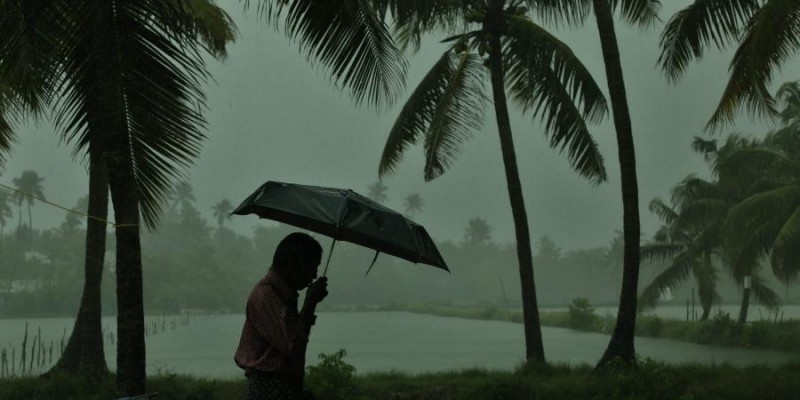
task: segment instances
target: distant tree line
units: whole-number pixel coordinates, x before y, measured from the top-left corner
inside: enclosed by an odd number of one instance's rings
[[[269,267],[274,249],[282,238],[297,228],[265,221],[249,235],[238,234],[227,226],[234,204],[224,198],[208,209],[214,213],[212,222],[203,217],[189,183],[182,182],[174,190],[161,225],[156,231],[143,233],[144,305],[146,313],[157,314],[191,311],[241,313],[250,289]],[[437,243],[452,272],[448,273],[422,265],[416,265],[388,255],[380,255],[374,268],[364,276],[375,252],[347,243],[336,244],[329,271],[331,294],[324,305],[334,308],[369,307],[430,303],[520,308],[519,278],[516,269],[516,249],[511,245],[494,242],[489,222],[477,216],[466,221],[462,241]],[[23,225],[0,236],[0,257],[7,261],[0,273],[0,316],[73,316],[78,308],[83,280],[85,219],[74,213],[68,213],[59,227],[33,231]],[[539,290],[540,303],[546,307],[566,307],[575,297],[583,297],[597,305],[615,305],[621,288],[622,236],[618,230],[606,247],[565,251],[546,235],[534,243],[536,272],[542,284]],[[111,277],[103,281],[103,310],[112,315],[115,309],[114,259],[107,256],[104,274]],[[720,280],[718,291],[727,301],[736,301],[738,293],[732,281]],[[692,296],[693,285],[674,286],[674,304],[681,305]],[[670,263],[647,263],[642,284],[648,283]],[[86,198],[82,198],[74,208],[79,212],[86,212]],[[330,238],[316,235],[327,253]],[[109,252],[116,250],[113,235],[108,235]],[[22,248],[20,237],[27,237]]]

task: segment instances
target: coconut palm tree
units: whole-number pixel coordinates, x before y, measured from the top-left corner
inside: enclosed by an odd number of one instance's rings
[[[215,204],[212,209],[215,217],[217,221],[219,228],[222,228],[225,220],[229,220],[232,209],[233,211],[233,206],[228,199],[223,199],[223,200]]]
[[[488,224],[485,219],[477,217],[470,219],[465,232],[465,242],[472,246],[480,246],[490,242],[492,238],[491,233],[491,228]]]
[[[49,66],[53,66],[49,89],[51,98],[56,99],[56,123],[78,150],[88,153],[90,170],[90,213],[96,212],[92,204],[102,204],[91,193],[105,193],[109,187],[115,212],[117,244],[118,334],[117,378],[120,391],[125,394],[143,393],[145,378],[145,363],[141,279],[140,221],[151,228],[155,225],[163,202],[169,192],[171,177],[178,176],[197,154],[202,138],[204,98],[202,87],[207,77],[201,51],[205,50],[215,56],[224,56],[224,46],[234,35],[230,18],[210,0],[193,0],[177,2],[126,0],[103,1],[94,0],[31,2],[18,9],[23,17],[17,24],[29,29],[0,30],[12,38],[2,42],[13,49],[23,43],[19,38],[30,33],[40,34],[38,42],[57,43],[56,51],[49,53]],[[104,170],[108,175],[108,184],[93,184],[93,172]],[[12,8],[17,2],[3,2]]]
[[[421,197],[418,193],[413,193],[415,194],[410,194],[404,199],[405,211],[408,218],[413,219],[413,217],[417,212],[421,212],[422,208],[424,205],[423,199]]]
[[[643,261],[670,261],[669,265],[655,277],[653,281],[644,288],[639,296],[639,309],[653,306],[662,293],[675,287],[692,274],[698,287],[699,300],[703,311],[700,320],[707,320],[714,302],[719,296],[716,290],[717,271],[712,262],[712,255],[720,243],[718,233],[720,225],[718,221],[712,226],[712,230],[706,231],[702,228],[679,223],[685,221],[676,206],[671,206],[657,198],[650,202],[650,211],[658,215],[664,225],[656,234],[652,242],[641,247],[641,256]],[[687,180],[698,179],[690,176],[683,184],[689,184]],[[703,185],[699,180],[690,184]],[[696,225],[696,221],[690,221]]]
[[[800,256],[797,251],[800,246],[800,181],[800,139],[795,125],[790,125],[769,134],[761,141],[752,146],[737,149],[719,158],[716,168],[721,179],[742,179],[748,182],[751,189],[730,209],[721,228],[725,248],[736,276],[740,276],[744,283],[750,280],[751,285],[744,284],[745,296],[749,294],[749,286],[758,291],[750,272],[753,266],[760,267],[763,260],[769,260],[773,272],[782,282],[790,282],[796,278],[800,264]],[[738,321],[745,322],[747,313],[746,303],[749,297],[745,297]]]
[[[14,195],[15,200],[20,209],[20,215],[22,210],[21,207],[24,202],[27,206],[29,221],[28,228],[31,233],[32,231],[32,207],[36,198],[44,199],[43,189],[41,184],[43,180],[36,171],[31,170],[27,170],[22,172],[21,176],[13,179],[13,183],[18,191]]]
[[[385,203],[388,199],[386,192],[388,188],[382,181],[378,181],[368,186],[368,197],[373,200],[379,203]]]
[[[642,292],[641,301],[645,304],[654,301],[660,291],[668,287],[672,287],[692,273],[697,280],[703,313],[702,319],[706,319],[716,294],[713,289],[718,274],[712,263],[712,259],[718,259],[742,289],[742,300],[738,321],[745,323],[751,295],[756,297],[759,302],[769,307],[777,305],[777,296],[759,276],[762,264],[757,256],[739,257],[740,249],[724,245],[734,233],[725,227],[734,215],[733,211],[746,199],[766,189],[775,187],[774,175],[758,165],[741,163],[734,166],[728,164],[733,157],[758,146],[758,141],[746,139],[732,134],[718,150],[715,141],[704,141],[696,138],[693,146],[696,150],[701,149],[718,179],[710,182],[690,175],[672,190],[672,200],[675,206],[670,207],[659,201],[651,202],[651,210],[658,214],[666,226],[657,234],[656,243],[644,246],[643,257],[670,260],[671,264]],[[784,280],[779,273],[775,275]]]
[[[188,182],[182,181],[175,185],[171,194],[172,202],[171,207],[174,211],[179,204],[184,209],[192,203],[196,201],[196,199],[194,195],[192,186]]]
[[[389,134],[379,168],[381,176],[395,169],[407,147],[423,140],[425,156],[424,178],[429,181],[444,173],[453,161],[462,143],[482,124],[485,97],[484,81],[488,80],[493,100],[512,213],[514,218],[521,284],[527,361],[544,362],[533,269],[531,242],[527,216],[516,159],[507,101],[508,95],[524,112],[542,120],[551,146],[566,151],[571,165],[582,175],[596,184],[606,179],[606,173],[601,156],[586,124],[600,121],[607,111],[604,97],[588,71],[567,46],[532,20],[527,6],[535,7],[538,2],[490,0],[465,2],[429,1],[415,9],[405,9],[403,2],[388,2],[404,44],[416,43],[423,32],[449,30],[456,34],[445,39],[446,50],[409,97]]]
[[[740,107],[757,116],[777,116],[776,103],[769,89],[774,73],[800,49],[800,2],[779,0],[733,0],[727,1],[696,0],[670,18],[661,35],[661,54],[658,62],[670,81],[675,82],[683,75],[691,62],[702,57],[709,48],[725,49],[731,46],[736,47],[729,69],[730,76],[719,103],[708,124],[707,129],[714,129],[732,121]]]
[[[627,96],[614,24],[614,11],[618,11],[623,21],[642,27],[651,27],[658,18],[660,0],[564,0],[560,1],[540,0],[540,12],[549,18],[565,20],[570,23],[582,23],[591,11],[594,14],[602,51],[616,134],[621,177],[623,212],[623,233],[625,246],[622,284],[616,325],[607,348],[598,364],[599,368],[618,356],[629,364],[635,363],[634,335],[637,310],[637,298],[640,256],[640,227],[638,203],[638,189],[633,132],[627,100]]]

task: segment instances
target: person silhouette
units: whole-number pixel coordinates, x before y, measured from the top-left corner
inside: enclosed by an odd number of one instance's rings
[[[266,275],[252,289],[246,305],[246,317],[234,361],[243,370],[248,380],[248,400],[266,400],[303,399],[314,398],[309,392],[303,390],[303,381],[305,366],[305,355],[310,331],[316,320],[315,308],[327,295],[327,278],[323,277],[317,279],[318,269],[321,260],[322,248],[316,240],[307,234],[296,232],[288,235],[280,242],[275,251],[272,263]],[[298,312],[299,291],[308,287],[302,309]]]

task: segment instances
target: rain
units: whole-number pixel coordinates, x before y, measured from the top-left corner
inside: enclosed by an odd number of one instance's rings
[[[800,311],[796,278],[800,251],[797,153],[800,58],[796,57],[799,8],[773,0],[737,2],[738,29],[721,49],[710,35],[675,80],[663,69],[664,31],[677,13],[701,0],[621,1],[653,8],[658,18],[632,25],[620,9],[613,13],[634,143],[641,248],[626,259],[623,195],[613,103],[594,8],[609,1],[463,1],[477,16],[460,12],[442,18],[454,26],[425,25],[417,40],[398,53],[404,75],[387,100],[361,99],[313,50],[306,37],[287,34],[287,11],[265,22],[261,6],[316,4],[320,8],[368,7],[398,49],[404,35],[396,9],[407,2],[342,0],[323,7],[316,1],[186,0],[187,8],[209,3],[229,14],[234,29],[223,58],[197,43],[180,48],[208,74],[197,82],[201,91],[178,108],[203,120],[193,128],[203,136],[164,177],[157,190],[141,192],[141,221],[130,235],[113,206],[135,187],[112,183],[106,225],[99,338],[73,338],[85,283],[86,231],[89,220],[89,149],[78,149],[61,110],[71,114],[63,87],[56,87],[40,113],[12,110],[18,56],[0,56],[1,112],[6,113],[14,138],[0,158],[0,398],[55,398],[31,379],[44,374],[62,383],[83,377],[79,370],[59,363],[72,340],[98,343],[104,352],[99,386],[73,398],[116,398],[158,392],[162,398],[255,398],[237,357],[249,295],[271,267],[279,242],[292,232],[307,232],[322,247],[318,275],[327,277],[327,294],[319,301],[304,356],[305,390],[318,399],[384,398],[573,398],[565,392],[571,385],[604,398],[636,398],[637,381],[677,379],[676,393],[652,381],[644,397],[690,398],[693,389],[712,398],[733,398],[686,377],[692,368],[720,372],[720,386],[747,379],[755,396],[769,373],[791,383],[800,348],[795,338]],[[333,239],[331,233],[271,215],[230,215],[267,181],[350,190],[424,228],[449,271],[343,236]],[[560,109],[521,103],[512,83],[529,80],[544,88],[544,75],[506,77],[505,90],[520,186],[510,191],[490,77],[491,34],[461,37],[465,25],[474,30],[493,22],[479,11],[499,3],[506,14],[504,57],[526,44],[513,38],[534,22],[570,49],[546,50],[540,36],[528,46],[556,58],[572,53],[587,72],[566,82],[561,112],[586,118],[586,124],[547,123],[546,114]],[[783,26],[788,38],[764,81],[772,115],[747,96],[730,117],[708,127],[735,72],[730,65],[756,11],[774,19],[775,38]],[[415,95],[448,50],[451,68],[469,66],[459,100],[439,116],[416,115],[428,124],[386,164],[386,152]],[[137,263],[116,233],[141,239],[141,319],[121,316],[137,310],[135,299],[117,297],[117,272]],[[536,8],[585,7],[581,24],[541,15]],[[426,138],[433,118],[446,125],[439,153],[429,154]],[[558,132],[582,135],[582,126],[593,141],[584,154]],[[631,366],[630,381],[596,372],[617,362]],[[521,227],[516,194],[524,207],[529,246],[517,247]],[[15,2],[1,0],[3,30],[13,26]],[[133,88],[159,85],[156,78],[123,76]],[[540,68],[519,55],[503,68]],[[145,106],[138,118],[178,118]],[[146,122],[133,128],[167,138],[175,131],[154,129]],[[779,399],[797,386],[780,384],[769,395]],[[583,109],[594,100],[606,111],[590,117]],[[550,388],[535,385],[549,373],[557,377]],[[131,163],[136,180],[153,172]],[[185,392],[164,378],[185,379]],[[525,265],[533,264],[531,283],[524,280]],[[135,1],[118,0],[119,7],[138,8]],[[123,174],[108,163],[111,181]],[[632,326],[618,323],[635,316],[635,343]],[[86,116],[76,129],[91,129]],[[447,378],[467,385],[462,393]],[[391,378],[403,382],[404,388],[391,387]],[[602,96],[591,99],[593,86]]]

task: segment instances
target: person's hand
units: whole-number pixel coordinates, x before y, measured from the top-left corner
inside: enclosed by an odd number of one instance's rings
[[[311,302],[311,304],[316,304],[320,302],[328,295],[327,286],[327,277],[320,277],[309,285],[306,295],[306,302]]]

